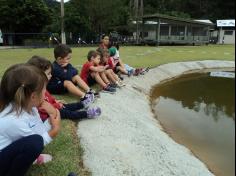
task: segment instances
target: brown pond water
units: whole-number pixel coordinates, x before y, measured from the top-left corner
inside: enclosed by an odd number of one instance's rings
[[[152,97],[152,101],[153,109],[164,130],[177,142],[184,145],[192,151],[200,160],[204,162],[213,173],[218,176],[235,176],[235,92],[235,79],[229,78],[210,77],[208,72],[204,74],[193,74],[182,77],[158,86],[153,90]]]

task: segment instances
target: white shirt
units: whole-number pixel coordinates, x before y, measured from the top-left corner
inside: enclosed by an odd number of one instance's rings
[[[47,120],[44,124],[43,122],[40,118],[37,108],[32,108],[32,113],[30,113],[30,114],[25,111],[23,111],[18,115],[14,112],[9,113],[12,108],[12,105],[10,104],[1,112],[0,113],[0,150],[4,149],[6,147],[15,141],[23,137],[29,136],[30,135],[37,134],[42,136],[44,140],[44,145],[45,145],[51,142],[52,140],[48,133],[49,129],[50,129],[48,121]]]

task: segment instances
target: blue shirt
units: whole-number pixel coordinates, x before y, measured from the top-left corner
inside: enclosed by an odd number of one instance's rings
[[[61,67],[55,60],[53,63],[52,76],[52,78],[50,80],[48,84],[50,86],[51,83],[53,85],[62,83],[66,80],[72,81],[72,79],[76,74],[77,76],[78,72],[76,68],[75,68],[70,64],[69,64],[65,67]]]

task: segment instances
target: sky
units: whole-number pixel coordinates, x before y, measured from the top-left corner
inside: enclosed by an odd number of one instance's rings
[[[64,0],[64,2],[68,2],[70,0]],[[55,0],[59,2],[62,0]]]

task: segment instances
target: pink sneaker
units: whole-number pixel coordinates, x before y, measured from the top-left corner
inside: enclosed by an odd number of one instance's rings
[[[52,161],[52,156],[48,154],[40,154],[37,159],[32,163],[34,164],[41,165],[49,162]]]

